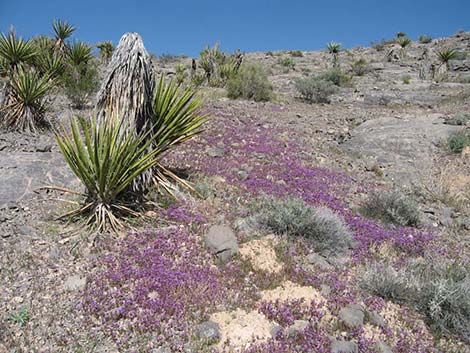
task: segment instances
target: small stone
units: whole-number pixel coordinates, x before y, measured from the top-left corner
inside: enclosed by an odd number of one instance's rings
[[[323,270],[329,270],[333,269],[333,266],[329,263],[327,261],[324,257],[316,253],[312,253],[307,256],[307,261],[311,264]]]
[[[293,324],[292,325],[288,327],[286,331],[287,335],[294,335],[304,330],[309,325],[309,321],[303,320],[295,320]]]
[[[367,321],[374,325],[382,328],[386,328],[386,323],[383,317],[379,315],[376,311],[366,310],[365,312]]]
[[[213,321],[206,321],[196,326],[195,331],[196,338],[197,337],[202,341],[208,344],[212,344],[217,343],[220,339],[221,335],[220,332],[220,328],[219,324]]]
[[[354,342],[350,341],[334,340],[332,343],[331,348],[331,352],[334,353],[357,353],[359,352],[357,344]]]
[[[282,330],[282,327],[280,325],[274,324],[273,325],[270,330],[270,333],[272,337],[276,337]]]
[[[392,349],[384,342],[382,341],[378,341],[374,344],[376,353],[393,353]]]
[[[207,152],[207,154],[211,157],[223,157],[225,154],[225,145],[222,143],[220,143],[215,146],[209,148]]]
[[[34,229],[28,226],[24,225],[17,227],[17,229],[19,234],[29,236],[33,234],[34,233]]]
[[[79,291],[84,289],[86,284],[86,278],[82,277],[78,275],[72,275],[65,281],[64,286],[66,290],[79,290]]]
[[[448,207],[444,207],[442,210],[442,215],[441,224],[446,227],[448,227],[452,226],[453,222],[453,217],[452,219],[453,212],[452,208]]]
[[[209,249],[211,253],[224,262],[228,260],[233,256],[238,253],[239,249],[237,239],[233,231],[230,227],[223,225],[215,225],[210,228],[208,232],[204,236],[204,240],[205,244]]]
[[[323,284],[322,284],[320,288],[320,294],[325,297],[328,297],[330,295],[331,291],[331,287],[329,285]]]
[[[237,173],[237,176],[240,181],[244,181],[248,179],[248,174],[247,172],[243,170],[239,170]]]
[[[349,304],[349,305],[341,309],[339,313],[339,318],[347,327],[352,328],[356,328],[362,326],[364,322],[364,310],[362,306],[355,304]]]

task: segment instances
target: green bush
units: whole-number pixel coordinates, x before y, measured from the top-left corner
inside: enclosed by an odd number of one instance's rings
[[[430,36],[426,35],[420,35],[418,40],[419,40],[420,43],[426,44],[432,42],[432,38]]]
[[[362,212],[365,216],[378,219],[384,222],[402,226],[416,226],[420,224],[420,214],[418,206],[414,201],[397,191],[392,191],[390,192],[376,192],[371,195],[362,208]]]
[[[302,51],[300,50],[293,50],[295,51],[290,51],[290,55],[293,57],[302,57],[304,56]]]
[[[357,76],[362,76],[366,74],[369,70],[366,60],[363,58],[359,58],[361,59],[356,60],[351,66],[353,73]]]
[[[280,65],[288,71],[294,68],[296,64],[294,60],[292,58],[288,57],[283,57],[285,58],[280,58],[278,62],[279,62]]]
[[[272,99],[273,95],[273,87],[269,80],[266,72],[260,64],[251,64],[249,65],[242,65],[241,69],[231,78],[227,81],[227,87],[228,97],[233,99],[242,98],[257,101],[268,101]]]
[[[390,264],[386,262],[374,263],[365,267],[359,275],[359,286],[365,290],[375,295],[414,307],[417,311],[424,314],[431,327],[440,333],[452,333],[467,341],[470,336],[470,270],[468,264],[462,264],[447,259],[433,257],[431,258],[412,259],[397,270]]]
[[[410,84],[411,80],[411,76],[409,75],[405,75],[401,77],[403,83],[406,84]]]
[[[279,235],[286,235],[290,237],[301,237],[311,242],[315,251],[325,255],[329,255],[346,252],[353,245],[352,236],[343,219],[335,213],[326,207],[314,208],[309,206],[299,199],[291,198],[284,200],[273,198],[263,198],[256,203],[256,213],[253,219],[261,228]]]
[[[69,99],[74,107],[78,109],[84,108],[90,96],[94,94],[97,90],[99,85],[99,81],[97,68],[95,62],[89,62],[77,66],[75,65],[69,65],[62,78],[65,94]]]
[[[342,71],[341,69],[337,68],[333,68],[331,69],[326,71],[320,74],[319,77],[322,80],[329,81],[333,83],[335,85],[340,87],[344,87],[349,85],[351,81],[351,76]]]
[[[465,147],[470,146],[470,130],[468,129],[464,129],[450,135],[447,140],[447,144],[450,150],[455,153],[460,153]]]
[[[454,116],[446,119],[444,123],[449,125],[462,126],[468,125],[466,124],[470,122],[470,114],[463,113],[457,114]]]
[[[337,87],[330,81],[322,79],[317,76],[313,76],[302,79],[297,79],[295,82],[295,86],[300,95],[302,99],[309,103],[330,103],[329,97],[333,94],[337,92]]]

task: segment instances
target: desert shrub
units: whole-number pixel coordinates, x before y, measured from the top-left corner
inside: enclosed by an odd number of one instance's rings
[[[200,53],[199,65],[204,71],[208,84],[214,87],[224,87],[226,84],[228,79],[237,73],[243,61],[243,55],[240,50],[235,51],[232,55],[222,52],[219,48],[219,43],[216,43],[212,48],[208,46]]]
[[[96,118],[89,122],[82,119],[71,120],[71,134],[64,128],[56,134],[57,143],[69,166],[86,188],[86,198],[83,205],[64,216],[70,217],[86,215],[86,225],[100,232],[109,230],[116,231],[125,226],[122,220],[125,216],[138,216],[136,209],[141,193],[132,190],[132,182],[143,173],[154,167],[160,167],[154,178],[165,189],[163,170],[159,163],[162,154],[175,146],[189,139],[199,132],[199,127],[206,121],[206,115],[200,111],[202,102],[196,98],[194,90],[189,87],[183,88],[172,81],[166,85],[163,75],[156,86],[152,102],[151,129],[144,133],[135,134],[121,133],[132,128],[130,121],[117,117],[106,124],[99,124]]]
[[[162,53],[158,58],[159,63],[163,65],[171,64],[172,63],[178,60],[179,56],[174,54],[168,53]]]
[[[295,62],[292,58],[288,57],[283,57],[285,58],[280,58],[278,62],[281,66],[287,70],[287,71],[293,69],[295,66]]]
[[[400,32],[402,31],[398,32],[397,31],[396,37],[398,38],[402,38],[407,37],[407,34],[404,32]]]
[[[440,333],[450,333],[458,335],[467,342],[470,335],[470,272],[468,264],[463,264],[433,256],[432,258],[418,259],[413,259],[397,270],[389,263],[374,263],[365,267],[359,276],[359,285],[364,289],[383,298],[410,305],[425,315],[430,326]]]
[[[411,76],[409,75],[403,75],[401,78],[403,83],[406,84],[410,84],[411,80]]]
[[[303,200],[292,198],[283,200],[275,198],[262,198],[256,205],[257,211],[255,217],[255,221],[260,227],[276,234],[284,234],[290,237],[301,237],[311,242],[315,251],[324,254],[329,254],[342,253],[352,246],[352,236],[343,219],[330,209],[325,207],[315,208],[308,206]]]
[[[95,62],[91,62],[87,63],[83,63],[80,65],[69,65],[62,78],[65,94],[71,102],[74,107],[80,109],[84,108],[90,96],[96,92],[99,85],[99,81],[97,68]]]
[[[385,47],[385,46],[396,43],[397,40],[395,39],[383,39],[379,41],[373,41],[371,44],[372,48],[373,48],[378,51],[383,51]]]
[[[447,140],[447,144],[450,150],[455,153],[460,153],[465,147],[470,146],[470,130],[468,129],[463,129],[461,130],[456,132],[450,135]]]
[[[194,73],[191,77],[191,82],[195,87],[199,87],[199,86],[203,85],[206,79],[205,75],[201,73]]]
[[[450,125],[460,126],[464,126],[468,123],[470,122],[470,114],[464,113],[459,113],[461,114],[457,114],[451,117],[446,119],[444,123]]]
[[[359,58],[361,59],[356,60],[351,66],[353,73],[357,76],[361,76],[365,75],[368,71],[368,66],[366,60],[363,58]]]
[[[227,90],[229,98],[235,99],[242,98],[257,101],[268,101],[272,99],[273,93],[273,88],[271,82],[269,81],[267,73],[260,64],[251,64],[249,65],[243,65],[236,75],[229,79],[227,83]]]
[[[417,226],[420,222],[420,213],[417,204],[412,200],[398,191],[392,191],[390,192],[376,192],[372,194],[362,207],[362,213],[366,216],[382,220],[384,222],[402,226]]]
[[[461,51],[456,51],[455,55],[453,59],[454,60],[464,60],[468,57],[468,53],[465,51],[459,50]]]
[[[426,35],[420,35],[418,40],[419,40],[420,43],[426,44],[432,42],[432,38],[430,36]]]
[[[175,77],[176,81],[178,84],[182,84],[186,79],[187,77],[186,66],[182,64],[178,64],[175,68]]]
[[[290,51],[290,55],[293,57],[302,57],[304,56],[302,51],[300,50],[293,50],[295,51]]]
[[[341,70],[341,69],[337,68],[333,68],[333,69],[328,70],[319,75],[320,80],[330,81],[335,85],[341,87],[347,86],[350,82],[351,80],[351,76]]]
[[[337,92],[337,87],[330,81],[322,79],[317,76],[312,76],[302,79],[297,79],[295,82],[295,86],[300,95],[302,99],[309,103],[329,103],[329,97],[333,94]]]

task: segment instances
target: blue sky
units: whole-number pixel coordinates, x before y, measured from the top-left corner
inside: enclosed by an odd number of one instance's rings
[[[74,0],[0,0],[0,31],[6,32],[12,23],[18,34],[25,37],[52,32],[51,23],[54,18],[66,19],[78,28],[73,37],[93,43],[110,39],[116,44],[123,33],[133,31],[140,33],[148,50],[157,55],[164,53],[197,55],[204,46],[219,41],[223,50],[232,51],[239,48],[244,52],[290,49],[312,50],[324,48],[326,42],[333,41],[341,42],[345,48],[361,45],[369,45],[371,41],[394,37],[397,31],[404,31],[413,39],[424,33],[437,38],[455,33],[459,29],[470,30],[470,0],[395,0],[391,1],[355,0],[328,1],[302,0],[232,0],[228,1],[204,0],[195,1],[185,0],[149,1],[135,0]]]

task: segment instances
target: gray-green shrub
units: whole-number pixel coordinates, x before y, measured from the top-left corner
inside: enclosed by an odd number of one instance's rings
[[[417,204],[410,198],[397,191],[392,191],[390,192],[376,192],[371,195],[362,207],[362,212],[365,216],[378,219],[384,222],[401,226],[417,226],[420,222],[420,213]]]
[[[273,97],[273,88],[271,83],[268,78],[268,74],[260,64],[247,64],[241,66],[240,70],[232,77],[227,81],[227,87],[228,97],[233,99],[242,98],[257,101],[270,101]]]
[[[339,68],[333,68],[331,69],[326,71],[320,74],[319,77],[320,79],[331,82],[337,86],[341,87],[348,86],[351,80],[351,76],[344,72]]]
[[[254,217],[256,223],[263,229],[270,232],[281,235],[286,235],[290,237],[301,237],[311,242],[314,250],[325,255],[343,253],[353,246],[353,244],[351,232],[346,225],[342,218],[327,207],[314,208],[309,206],[302,200],[294,198],[290,198],[283,200],[271,197],[272,198],[263,198],[256,203],[256,213]]]
[[[356,76],[362,76],[366,74],[369,70],[366,60],[363,58],[361,58],[357,60],[351,65],[351,68],[353,72]]]
[[[411,260],[397,271],[390,263],[374,263],[366,266],[359,275],[359,286],[369,292],[384,298],[409,305],[425,315],[430,326],[440,333],[450,333],[455,334],[468,343],[470,336],[470,269],[468,264],[460,263],[443,258],[433,258],[415,259]]]
[[[465,147],[470,146],[470,129],[462,129],[450,135],[447,140],[447,144],[450,150],[455,153],[460,153]]]
[[[297,79],[295,82],[295,86],[301,98],[305,101],[309,103],[329,103],[330,101],[329,97],[337,92],[337,87],[330,81],[322,79],[317,76],[312,76],[305,78]]]
[[[446,119],[444,123],[450,125],[463,126],[468,125],[466,124],[470,122],[470,114],[462,113],[460,113]]]
[[[426,44],[432,42],[432,38],[430,36],[426,35],[420,35],[418,40],[419,40],[420,43]]]

